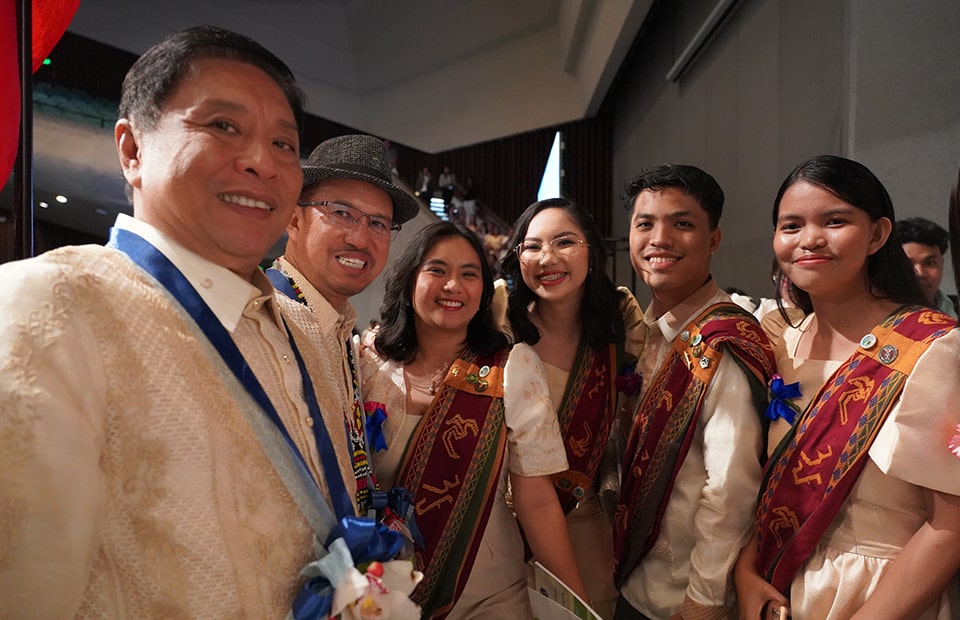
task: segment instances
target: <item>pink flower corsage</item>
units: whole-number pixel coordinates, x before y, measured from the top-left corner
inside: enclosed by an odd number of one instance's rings
[[[412,570],[412,564],[408,561],[402,561],[371,562],[362,573],[356,571],[337,588],[331,612],[339,611],[340,620],[360,620],[389,618],[393,620],[417,620],[420,616],[420,608],[408,597],[424,575],[418,571]]]
[[[955,433],[953,437],[948,441],[948,447],[953,454],[960,460],[960,425],[957,425],[955,429]]]

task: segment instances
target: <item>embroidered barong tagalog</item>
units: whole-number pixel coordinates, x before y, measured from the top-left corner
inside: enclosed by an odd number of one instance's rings
[[[569,466],[567,471],[552,475],[561,505],[565,513],[572,511],[591,487],[612,426],[617,403],[616,386],[616,345],[610,345],[601,353],[581,342],[557,415]]]
[[[110,245],[127,254],[133,262],[157,280],[177,301],[209,340],[238,381],[254,399],[283,438],[292,458],[301,465],[298,470],[306,487],[318,493],[311,498],[314,505],[331,525],[336,521],[319,493],[319,486],[309,473],[306,460],[283,423],[271,401],[229,334],[191,284],[166,256],[137,234],[121,229],[111,229]],[[337,519],[354,514],[353,505],[335,466],[335,460],[330,458],[333,448],[322,421],[310,378],[293,337],[284,323],[284,328],[301,374],[304,399],[314,423],[311,427],[321,459],[333,510]],[[311,511],[308,504],[300,506],[307,516]]]
[[[398,485],[415,491],[416,520],[425,540],[425,548],[416,551],[416,567],[424,572],[424,578],[411,597],[423,608],[423,617],[443,617],[451,609],[466,583],[493,505],[506,450],[506,427],[503,402],[503,360],[505,349],[492,359],[479,359],[470,351],[457,359],[448,371],[442,386],[420,423],[405,451],[398,478]]]
[[[667,507],[674,482],[694,437],[697,419],[711,380],[724,354],[733,354],[749,372],[746,376],[764,389],[776,367],[772,347],[754,318],[733,303],[721,302],[708,308],[686,326],[675,339],[671,349],[652,379],[649,387],[638,405],[626,448],[621,498],[614,517],[615,581],[619,588],[651,549],[659,534],[660,522]]]
[[[839,367],[809,403],[803,414],[777,447],[765,469],[758,506],[757,535],[759,550],[757,565],[759,572],[781,592],[786,593],[793,578],[806,561],[838,512],[866,465],[869,449],[884,421],[897,402],[909,375],[917,361],[930,344],[950,331],[956,324],[954,319],[938,311],[910,305],[894,311],[862,339],[858,350]]]
[[[378,490],[369,459],[365,433],[365,414],[361,400],[359,378],[354,360],[351,340],[345,340],[345,346],[347,359],[353,391],[352,416],[344,415],[344,427],[349,442],[352,466],[356,483],[356,500],[359,514],[365,514],[372,506],[371,496]],[[283,270],[283,265],[278,258],[270,268],[264,272],[279,292],[309,308],[306,297],[294,279]]]

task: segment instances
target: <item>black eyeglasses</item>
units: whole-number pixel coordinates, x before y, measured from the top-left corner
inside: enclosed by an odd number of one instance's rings
[[[368,214],[353,207],[332,201],[318,201],[314,202],[298,202],[298,206],[315,208],[323,214],[329,217],[332,224],[345,230],[354,230],[363,218],[367,218],[367,228],[370,233],[378,237],[395,239],[397,234],[401,229],[401,225],[391,219],[380,216]]]

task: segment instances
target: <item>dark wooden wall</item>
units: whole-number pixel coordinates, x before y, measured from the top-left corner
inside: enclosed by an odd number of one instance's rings
[[[610,232],[611,188],[611,116],[602,111],[597,117],[542,129],[436,154],[430,154],[397,143],[399,173],[412,187],[420,169],[428,165],[437,179],[444,164],[455,172],[460,182],[472,175],[478,190],[478,198],[509,224],[534,200],[556,131],[562,131],[565,144],[562,160],[564,171],[563,193],[593,212],[605,236]],[[95,96],[118,101],[124,75],[136,59],[134,55],[67,31],[52,54],[53,63],[38,70],[34,79],[81,90]],[[324,139],[358,130],[308,114],[301,129],[301,144],[304,157]],[[82,233],[37,221],[35,246],[38,253],[59,245],[104,242]],[[7,221],[0,225],[0,260],[11,260],[13,241],[12,217],[7,213]]]

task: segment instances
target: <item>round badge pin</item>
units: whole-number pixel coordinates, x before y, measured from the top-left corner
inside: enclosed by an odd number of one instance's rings
[[[699,345],[702,341],[702,335],[698,333],[692,338],[691,343],[690,341],[691,346],[695,346]]]
[[[882,347],[878,353],[878,359],[883,363],[888,365],[897,359],[899,353],[897,349],[894,345],[888,344]]]
[[[860,346],[865,349],[870,349],[876,344],[877,340],[876,336],[872,333],[868,333],[862,337],[860,342]]]
[[[489,366],[484,365],[480,368],[478,372],[478,377],[483,378],[489,375],[491,370]]]
[[[685,330],[681,331],[680,336],[681,341],[685,343],[689,341],[690,337],[690,333],[688,330]]]

